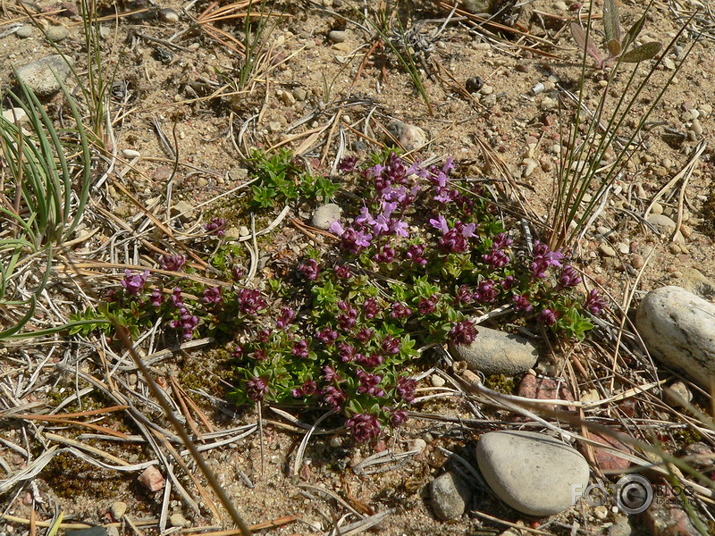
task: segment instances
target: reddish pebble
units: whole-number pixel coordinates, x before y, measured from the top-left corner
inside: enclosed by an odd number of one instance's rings
[[[148,466],[145,470],[138,478],[141,483],[147,487],[150,491],[155,492],[160,490],[164,487],[165,481],[163,476],[159,470],[154,466]]]

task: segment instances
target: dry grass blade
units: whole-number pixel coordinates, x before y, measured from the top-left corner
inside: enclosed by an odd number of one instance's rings
[[[128,436],[122,432],[116,431],[110,428],[92,423],[72,420],[72,417],[79,417],[91,415],[99,415],[128,409],[128,406],[115,406],[110,408],[59,415],[43,415],[29,414],[11,413],[7,412],[0,414],[0,417],[24,420],[42,421],[46,422],[71,425],[90,428],[125,440]]]

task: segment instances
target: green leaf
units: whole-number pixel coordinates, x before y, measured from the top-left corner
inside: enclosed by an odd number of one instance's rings
[[[621,55],[620,60],[624,62],[636,63],[654,58],[658,54],[663,44],[656,42],[648,42]]]
[[[647,11],[646,11],[641,18],[636,21],[627,32],[622,41],[622,49],[624,50],[628,48],[636,39],[642,30],[646,21],[646,17]]]

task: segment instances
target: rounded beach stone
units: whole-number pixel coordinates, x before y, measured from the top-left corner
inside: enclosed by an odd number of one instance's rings
[[[525,372],[534,366],[538,357],[538,350],[533,344],[523,337],[479,326],[476,339],[468,345],[452,344],[450,350],[453,356],[458,360],[465,361],[470,369],[480,371],[486,375],[498,374],[513,375]]]
[[[558,440],[549,436],[533,432],[519,431],[499,431],[485,434],[480,437],[476,450],[478,466],[486,482],[500,499],[519,512],[534,516],[548,516],[560,512],[573,505],[578,492],[583,492],[588,485],[589,471],[588,463],[578,451]]]
[[[442,520],[449,520],[454,519],[462,515],[465,511],[466,507],[471,499],[472,491],[466,482],[451,472],[446,472],[430,482],[430,493],[432,509],[437,517]]]
[[[649,292],[639,305],[636,316],[636,327],[650,353],[663,364],[682,371],[704,388],[709,388],[711,383],[715,381],[715,305],[682,288],[674,286],[668,286]]]

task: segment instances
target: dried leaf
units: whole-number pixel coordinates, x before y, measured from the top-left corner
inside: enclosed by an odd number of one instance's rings
[[[633,49],[623,54],[620,59],[621,61],[635,63],[650,59],[656,56],[662,47],[662,44],[657,42],[649,42]]]
[[[620,19],[616,0],[606,0],[604,6],[603,17],[605,36],[605,42],[609,43],[612,41],[620,42],[621,38],[621,34]]]
[[[589,35],[587,40],[587,35],[583,27],[575,23],[571,23],[570,27],[572,35],[577,44],[596,60],[599,64],[603,64],[603,59],[598,48],[594,44]]]
[[[612,40],[607,42],[607,48],[610,56],[612,57],[616,57],[620,54],[622,50],[621,45],[618,40]]]

